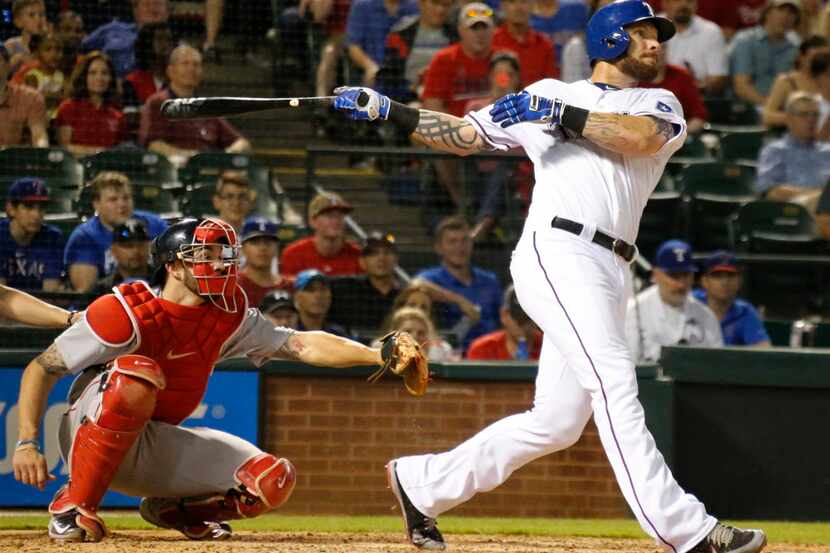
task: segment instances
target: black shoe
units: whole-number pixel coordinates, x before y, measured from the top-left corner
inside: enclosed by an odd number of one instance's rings
[[[395,470],[396,462],[391,460],[386,466],[389,486],[398,500],[404,521],[407,536],[411,543],[418,548],[426,550],[436,550],[441,551],[446,549],[446,544],[440,532],[437,528],[435,519],[426,516],[413,506],[400,484]]]
[[[719,522],[704,540],[694,547],[689,553],[759,553],[766,545],[767,541],[764,532],[760,530],[745,530],[728,526]]]

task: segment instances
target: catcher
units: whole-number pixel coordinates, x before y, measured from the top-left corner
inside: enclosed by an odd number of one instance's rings
[[[109,532],[96,510],[107,489],[141,497],[140,516],[156,526],[178,530],[192,540],[223,540],[232,535],[228,520],[257,516],[282,505],[289,497],[297,479],[291,462],[230,434],[207,428],[184,428],[178,425],[199,405],[215,363],[226,358],[247,356],[257,366],[274,357],[327,366],[377,365],[400,374],[420,370],[423,374],[406,377],[411,392],[424,393],[427,381],[426,363],[408,335],[390,335],[380,350],[322,332],[299,332],[271,325],[257,309],[249,309],[245,295],[238,286],[238,241],[232,226],[218,219],[187,219],[171,226],[154,240],[153,257],[156,267],[152,284],[160,286],[158,294],[141,280],[119,286],[90,305],[83,318],[65,331],[23,371],[19,403],[19,436],[13,458],[15,479],[42,489],[52,476],[39,449],[38,431],[49,391],[63,375],[80,373],[70,390],[70,406],[59,427],[59,445],[70,470],[69,482],[58,490],[50,505],[49,537],[62,541],[99,541]]]

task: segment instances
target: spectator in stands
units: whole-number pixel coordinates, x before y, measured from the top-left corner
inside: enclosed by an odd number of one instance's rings
[[[47,118],[44,98],[40,93],[26,86],[7,82],[10,72],[9,56],[5,47],[0,46],[0,147],[18,145],[23,145],[24,130],[28,130],[31,140],[31,145],[35,147],[48,147]]]
[[[819,237],[825,240],[830,240],[830,182],[824,188],[817,203],[816,213],[817,233]]]
[[[187,45],[180,45],[171,52],[167,68],[169,87],[154,94],[146,102],[142,111],[139,138],[140,142],[149,149],[162,154],[181,165],[191,156],[201,151],[222,151],[234,153],[246,152],[251,149],[250,143],[229,123],[223,118],[198,119],[172,122],[160,115],[160,106],[166,100],[172,98],[192,98],[203,79],[202,55],[196,49]]]
[[[362,84],[366,86],[373,86],[383,60],[386,38],[389,31],[401,18],[418,13],[418,3],[413,0],[353,0],[347,21],[346,36],[347,51],[350,59],[362,72]]]
[[[224,13],[224,0],[205,0],[205,40],[202,46],[202,53],[206,61],[214,63],[221,63],[221,56],[216,47],[216,42],[222,25]]]
[[[244,266],[239,274],[238,282],[246,294],[249,306],[257,306],[268,293],[277,289],[288,290],[292,289],[292,280],[281,276],[276,270],[279,242],[277,234],[279,228],[277,224],[263,217],[252,217],[245,222],[241,234],[242,253],[245,261]]]
[[[96,284],[95,291],[98,295],[109,293],[114,286],[136,280],[142,280],[149,281],[152,273],[150,265],[150,248],[151,242],[145,221],[138,218],[130,218],[122,224],[115,227],[113,231],[113,239],[110,248],[110,254],[114,262],[114,267],[112,273],[99,279]]]
[[[102,51],[112,58],[118,78],[123,78],[135,68],[135,44],[139,29],[144,25],[151,23],[167,22],[169,17],[169,8],[167,0],[132,0],[133,12],[133,22],[129,23],[116,19],[97,28],[82,41],[82,51],[89,52],[97,50]]]
[[[246,173],[241,171],[223,171],[218,178],[212,199],[213,205],[220,218],[234,227],[239,235],[244,233],[244,222],[253,211],[257,194],[250,187],[249,181]]]
[[[308,269],[298,273],[295,283],[294,301],[299,315],[298,330],[320,330],[341,336],[349,336],[347,330],[341,326],[327,320],[332,300],[332,294],[329,277],[316,269]]]
[[[392,29],[386,39],[384,59],[382,67],[377,77],[378,85],[388,95],[403,103],[418,99],[424,73],[437,52],[458,39],[454,26],[449,21],[453,4],[451,0],[419,0],[420,14],[402,18]]]
[[[0,283],[23,289],[51,291],[60,290],[63,270],[63,255],[64,239],[62,233],[56,228],[43,222],[46,205],[49,199],[49,193],[45,184],[39,179],[26,177],[17,180],[8,188],[5,206],[6,217],[0,220]]]
[[[334,278],[331,282],[333,299],[330,319],[353,331],[376,330],[380,328],[384,319],[389,313],[395,299],[403,286],[395,272],[398,262],[398,252],[394,236],[375,231],[369,234],[364,242],[360,253],[359,266],[366,274]]]
[[[641,292],[629,301],[626,316],[626,336],[635,362],[658,362],[662,346],[683,345],[718,347],[724,344],[717,318],[707,306],[690,294],[697,268],[692,259],[692,250],[688,244],[679,240],[669,240],[660,245],[655,256],[652,277],[654,285]]]
[[[530,26],[535,30],[545,35],[553,42],[555,49],[555,59],[557,67],[561,67],[562,51],[566,43],[573,37],[580,33],[586,28],[590,13],[588,4],[582,1],[534,0],[532,8],[532,12],[530,16]]]
[[[820,115],[818,123],[818,128],[817,139],[821,141],[830,141],[830,47],[817,53],[811,61],[810,66],[811,77],[817,84]]]
[[[173,46],[173,36],[169,24],[164,22],[146,24],[139,30],[135,46],[135,55],[136,65],[135,69],[126,75],[123,85],[124,89],[124,106],[141,106],[154,94],[160,90],[166,81],[166,75],[167,61]]]
[[[525,313],[518,302],[513,285],[506,287],[502,306],[500,310],[501,329],[476,338],[467,350],[466,359],[473,360],[538,360],[540,355],[543,337],[541,331]]]
[[[270,320],[274,325],[287,328],[297,329],[299,325],[299,316],[296,308],[294,304],[294,300],[290,292],[283,290],[275,290],[270,292],[264,297],[259,305],[260,310],[266,318]]]
[[[346,26],[351,5],[351,0],[302,0],[300,4],[299,17],[305,17],[308,12],[314,23],[322,25],[325,29],[326,37],[320,51],[320,57],[316,75],[315,86],[317,95],[329,95],[334,87],[337,76],[338,64],[342,54],[345,40]]]
[[[779,74],[776,78],[763,109],[763,123],[768,127],[782,127],[786,125],[787,115],[784,108],[788,96],[794,92],[801,91],[819,93],[818,84],[812,75],[811,68],[812,61],[817,54],[828,48],[828,38],[821,36],[812,36],[802,42],[799,48],[799,53],[794,65],[794,70]]]
[[[77,66],[71,78],[68,98],[60,104],[55,120],[58,142],[77,156],[91,155],[118,145],[127,139],[127,124],[125,116],[119,107],[119,95],[112,62],[106,54],[98,52],[86,56]]]
[[[798,49],[789,34],[799,22],[801,11],[800,0],[769,0],[761,17],[761,25],[738,32],[730,45],[730,74],[732,78],[734,92],[740,99],[760,107],[764,105],[777,75],[793,68]]]
[[[830,178],[830,143],[816,141],[817,125],[820,114],[818,96],[805,92],[794,92],[788,99],[785,107],[788,131],[785,136],[764,146],[760,152],[757,180],[757,190],[768,199],[778,201],[794,201],[812,207],[811,211],[815,212],[815,205],[823,187]]]
[[[345,217],[354,208],[338,194],[331,192],[317,194],[308,206],[308,223],[314,235],[294,241],[283,250],[280,261],[280,267],[283,274],[293,276],[306,269],[317,269],[329,276],[353,275],[361,273],[360,260],[361,249],[358,245],[346,239],[345,224]]]
[[[499,326],[499,312],[502,302],[502,289],[495,274],[472,265],[471,260],[473,249],[473,243],[470,237],[470,227],[462,216],[452,216],[441,221],[436,228],[434,243],[435,250],[441,261],[440,265],[423,270],[418,276],[465,297],[480,309],[481,317],[479,321],[464,332],[456,328],[455,333],[461,336],[463,351],[475,337],[496,330]],[[439,324],[442,329],[451,328],[462,320],[462,312],[457,305],[443,303],[439,306],[438,315]]]
[[[649,82],[641,82],[639,86],[646,88],[661,88],[671,91],[678,99],[683,109],[683,113],[687,123],[688,134],[695,134],[701,132],[708,116],[707,110],[704,104],[702,96],[691,74],[682,67],[666,63],[665,50],[657,53],[659,60],[657,77]]]
[[[697,0],[662,0],[666,16],[674,21],[677,32],[665,47],[666,63],[684,68],[692,75],[698,87],[707,95],[718,95],[723,93],[728,83],[728,67],[726,43],[723,33],[718,25],[697,15]]]
[[[85,36],[84,27],[84,20],[80,14],[70,9],[65,9],[59,13],[56,26],[56,32],[64,41],[77,42],[78,47]]]
[[[112,273],[115,265],[109,250],[113,240],[113,229],[133,217],[146,221],[150,237],[153,238],[167,227],[167,223],[156,215],[142,210],[134,210],[133,203],[132,186],[127,176],[122,173],[111,171],[102,171],[88,185],[91,190],[91,197],[95,215],[75,228],[68,239],[64,255],[64,260],[72,288],[79,292],[86,292],[92,289],[99,277]]]
[[[11,81],[16,84],[24,84],[41,93],[44,98],[49,118],[54,117],[57,108],[63,97],[65,75],[61,69],[62,65],[63,47],[61,39],[57,34],[35,35],[30,43],[35,56],[31,61],[25,62],[15,74]]]
[[[85,24],[82,28],[93,30],[97,29],[115,20],[128,21],[133,17],[133,10],[134,4],[133,0],[97,0],[93,2],[85,1],[80,1],[60,2],[64,6],[69,4],[74,11],[77,12],[78,16]]]
[[[410,307],[402,307],[391,313],[383,329],[382,336],[394,331],[401,331],[409,333],[421,347],[430,362],[435,362],[459,361],[460,357],[453,349],[451,345],[438,335],[431,320],[421,309]],[[372,347],[380,347],[380,338],[372,343]]]
[[[589,78],[592,72],[589,61],[585,41],[584,32],[580,32],[569,39],[566,43],[562,51],[561,60],[561,80],[568,83]],[[588,3],[591,8],[591,14],[613,0],[589,0]]]
[[[709,307],[719,321],[725,346],[748,346],[769,347],[771,342],[758,313],[750,303],[737,297],[741,284],[741,272],[736,259],[732,253],[720,250],[715,252],[705,259],[701,279],[702,289],[693,290],[694,297]]]
[[[11,72],[16,72],[21,65],[31,59],[32,55],[30,44],[33,37],[44,34],[48,31],[48,22],[46,18],[45,3],[41,0],[15,0],[12,6],[13,25],[22,33],[5,41],[5,45],[10,57]]]
[[[530,17],[532,4],[532,0],[501,0],[501,7],[503,14],[503,22],[494,32],[492,42],[493,51],[512,51],[518,56],[520,64],[522,85],[527,86],[544,78],[557,78],[559,74],[553,43],[547,36],[533,29],[530,25]]]
[[[435,326],[435,313],[434,304],[441,303],[455,304],[463,315],[461,319],[464,323],[459,323],[455,326],[468,328],[480,321],[481,313],[480,307],[462,295],[443,287],[423,278],[414,278],[400,292],[396,297],[389,313],[395,312],[402,307],[411,307],[420,309],[428,316]]]

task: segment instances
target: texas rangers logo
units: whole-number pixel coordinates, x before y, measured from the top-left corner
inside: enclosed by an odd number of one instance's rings
[[[658,110],[662,111],[663,112],[668,113],[672,112],[672,108],[666,104],[660,101],[658,101],[656,106]]]

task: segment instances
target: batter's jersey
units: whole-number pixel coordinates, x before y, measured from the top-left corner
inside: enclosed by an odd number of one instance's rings
[[[658,286],[654,285],[639,294],[628,302],[626,317],[626,337],[631,351],[636,362],[658,362],[662,346],[683,345],[713,347],[723,347],[723,341],[720,324],[712,311],[704,304],[689,294],[682,307],[675,307],[664,302],[660,297]]]
[[[254,365],[260,366],[270,359],[284,344],[294,331],[286,328],[276,327],[262,315],[259,309],[251,308],[246,310],[245,316],[238,332],[225,343],[216,362],[235,357],[247,357]],[[56,346],[70,372],[77,373],[93,365],[106,363],[119,356],[130,353],[138,347],[138,334],[134,333],[132,340],[124,345],[114,345],[106,343],[93,332],[84,317],[55,339]]]
[[[617,89],[585,80],[569,83],[553,79],[544,79],[526,87],[529,93],[549,98],[559,98],[568,104],[592,111],[657,117],[673,124],[676,133],[656,154],[640,157],[624,156],[595,144],[584,138],[568,139],[559,127],[551,129],[548,125],[528,122],[513,125],[505,129],[492,122],[489,112],[492,105],[466,115],[484,140],[499,151],[522,146],[534,165],[535,185],[527,219],[528,228],[549,228],[553,217],[558,216],[593,225],[629,242],[634,242],[644,206],[659,180],[667,161],[683,144],[686,134],[686,125],[681,107],[676,97],[668,90],[636,88]]]

